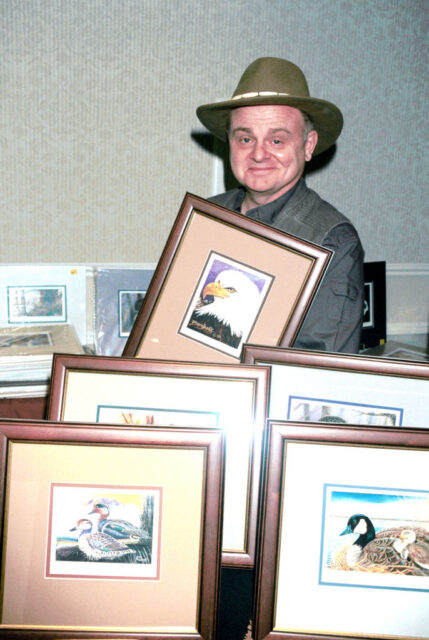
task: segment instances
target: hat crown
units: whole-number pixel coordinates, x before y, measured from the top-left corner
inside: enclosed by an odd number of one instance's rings
[[[305,112],[313,121],[314,127],[318,134],[318,141],[313,155],[320,153],[331,146],[336,140],[341,132],[343,124],[343,117],[340,110],[336,105],[325,100],[310,96],[306,79],[300,68],[290,61],[274,57],[263,57],[255,60],[249,65],[242,75],[233,95],[229,100],[202,105],[197,108],[197,116],[203,125],[222,140],[226,140],[230,114],[232,109],[249,106],[280,105],[288,106]]]
[[[245,96],[252,93],[266,92],[284,94],[300,97],[309,97],[309,91],[306,79],[303,73],[296,65],[289,61],[280,58],[268,57],[263,57],[255,60],[249,65],[242,75],[235,91],[233,97]]]

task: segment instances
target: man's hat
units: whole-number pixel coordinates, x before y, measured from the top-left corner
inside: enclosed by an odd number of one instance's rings
[[[320,153],[330,147],[338,137],[342,129],[343,119],[341,111],[333,104],[327,101],[311,97],[305,76],[297,66],[289,61],[279,58],[267,57],[257,59],[249,65],[243,74],[231,99],[227,101],[204,105],[198,107],[196,113],[202,124],[219,138],[226,140],[228,121],[231,110],[239,107],[261,105],[285,105],[297,108],[310,116],[318,133],[318,142],[313,155]]]

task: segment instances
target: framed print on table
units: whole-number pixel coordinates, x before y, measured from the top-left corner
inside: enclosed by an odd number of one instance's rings
[[[289,346],[293,343],[331,257],[331,251],[272,228],[190,194],[186,194],[183,202],[123,352],[124,356],[142,358],[205,362],[239,362],[243,342],[260,342],[265,344]]]
[[[349,355],[301,350],[265,347],[260,345],[245,345],[243,351],[243,363],[271,366],[270,383],[270,399],[268,413],[269,418],[279,420],[327,422],[384,426],[401,426],[426,427],[429,408],[429,364],[391,360],[360,355]]]
[[[1,477],[2,569],[0,597],[0,637],[63,638],[129,638],[133,636],[150,639],[210,640],[214,637],[219,587],[224,456],[224,434],[218,429],[131,427],[38,421],[0,420]]]
[[[385,358],[389,358],[422,362],[426,362],[429,363],[429,350],[418,346],[394,340],[387,340],[385,343],[371,349],[365,350],[362,354],[370,356],[380,356]]]
[[[80,354],[85,353],[73,326],[68,324],[59,326],[47,324],[35,326],[0,328],[0,355],[6,357],[22,357],[26,356],[33,357],[51,355],[56,352]]]
[[[44,265],[36,264],[12,264],[0,266],[0,326],[4,327],[38,325],[43,324],[72,325],[75,329],[81,343],[87,345],[87,282],[89,278],[89,269],[84,265],[49,264]]]
[[[364,349],[375,347],[384,343],[386,339],[386,263],[382,261],[364,263],[364,309],[361,342],[360,348]]]
[[[253,566],[254,561],[262,439],[265,425],[269,383],[269,369],[265,367],[223,364],[190,363],[93,356],[54,355],[48,411],[48,418],[52,420],[104,422],[115,424],[192,426],[225,429],[227,450],[223,531],[222,564],[232,566]]]
[[[269,421],[267,436],[267,454],[263,493],[260,550],[256,580],[254,640],[319,640],[325,636],[333,640],[351,638],[428,639],[429,609],[427,605],[429,590],[429,488],[427,473],[429,462],[429,429],[367,427]]]
[[[99,267],[95,269],[94,277],[95,287],[95,321],[96,355],[121,356],[136,317],[146,293],[155,269],[156,264],[142,264],[137,266],[128,268],[120,267]]]

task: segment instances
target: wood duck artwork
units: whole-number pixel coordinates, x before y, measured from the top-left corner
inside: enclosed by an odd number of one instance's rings
[[[347,521],[347,526],[340,535],[344,535],[353,533],[358,535],[357,539],[350,545],[339,550],[331,562],[331,568],[336,569],[385,573],[397,573],[405,575],[429,576],[429,530],[422,527],[412,527],[400,526],[381,530],[376,532],[373,523],[365,514],[355,514]]]
[[[131,549],[122,541],[118,540],[107,534],[97,531],[93,531],[93,524],[89,519],[81,518],[72,530],[79,530],[78,544],[79,548],[88,560],[98,561],[101,560],[113,560],[123,556],[136,553]]]
[[[150,539],[149,533],[142,528],[137,527],[127,520],[115,518],[110,518],[110,508],[105,502],[95,502],[89,516],[94,516],[90,518],[94,523],[95,529],[112,537],[119,540],[125,541],[129,544],[139,544]]]

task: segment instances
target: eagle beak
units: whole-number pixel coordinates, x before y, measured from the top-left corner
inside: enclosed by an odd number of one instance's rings
[[[203,299],[208,295],[223,298],[230,297],[229,292],[221,286],[219,282],[212,282],[207,284],[203,291]]]

